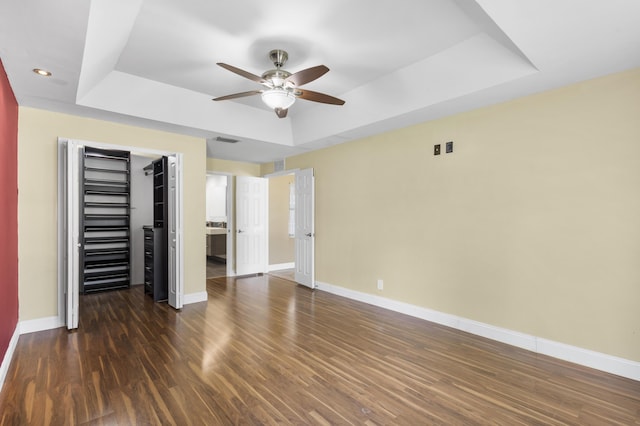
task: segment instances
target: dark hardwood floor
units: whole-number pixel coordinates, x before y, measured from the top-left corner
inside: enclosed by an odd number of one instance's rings
[[[226,276],[227,272],[227,266],[225,262],[211,258],[208,257],[206,263],[206,278],[208,279],[213,278],[217,278]]]
[[[66,425],[77,424],[114,425],[192,425],[269,424],[462,425],[485,424],[512,425],[640,425],[640,383],[549,358],[393,312],[302,287],[277,277],[267,275],[237,279],[223,278],[208,280],[209,301],[186,306],[180,313],[143,295],[142,288],[81,296],[80,330],[70,333],[63,329],[21,335],[0,398],[0,425]]]
[[[270,275],[280,278],[295,282],[295,270],[293,269],[283,269],[285,270],[281,270],[273,271],[269,272]]]

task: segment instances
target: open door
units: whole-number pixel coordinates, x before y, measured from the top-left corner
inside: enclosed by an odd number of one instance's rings
[[[168,289],[168,304],[177,310],[183,308],[183,274],[182,267],[183,263],[180,255],[182,252],[182,212],[180,208],[182,204],[178,198],[181,192],[177,189],[181,187],[181,167],[177,166],[182,157],[178,155],[171,155],[167,157],[168,161],[167,192],[167,234],[168,254],[167,258],[168,264],[168,275],[167,279]]]
[[[79,185],[81,161],[84,147],[77,142],[59,139],[58,144],[59,166],[59,186],[58,190],[59,206],[58,236],[59,246],[59,278],[61,290],[64,294],[64,316],[63,320],[69,330],[78,328],[79,309],[80,255],[80,189]]]
[[[267,219],[268,215],[267,208],[268,193],[267,178],[237,176],[236,181],[236,275],[245,275],[267,272],[268,232]]]
[[[295,281],[312,289],[316,287],[315,283],[314,268],[314,246],[315,238],[314,215],[314,178],[313,169],[296,170],[295,177]]]

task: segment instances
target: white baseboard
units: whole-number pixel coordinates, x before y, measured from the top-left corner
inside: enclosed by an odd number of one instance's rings
[[[275,271],[295,268],[295,263],[293,262],[289,262],[291,263],[285,263],[268,265],[267,269],[269,273],[270,272]]]
[[[202,292],[186,294],[184,295],[183,304],[184,305],[196,303],[201,302],[206,302],[208,299],[208,295],[206,291]]]
[[[11,338],[9,344],[2,361],[0,365],[0,390],[2,390],[3,385],[5,381],[17,344],[20,333],[19,329],[19,325],[17,325]]]
[[[24,334],[34,332],[48,330],[65,326],[65,323],[57,316],[51,316],[53,317],[48,317],[31,320],[23,321],[19,321],[19,330],[20,334]]]
[[[557,342],[480,322],[414,305],[321,282],[316,281],[317,289],[348,298],[425,320],[504,343],[538,353],[635,380],[640,381],[640,362],[633,361]]]
[[[640,381],[640,363],[622,358],[610,355],[541,338],[537,338],[537,348],[536,352],[588,367],[624,377],[638,381]]]

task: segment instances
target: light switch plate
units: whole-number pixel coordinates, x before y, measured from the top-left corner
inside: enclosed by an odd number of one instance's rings
[[[450,142],[446,142],[446,153],[452,153],[453,151],[453,141],[448,141]]]

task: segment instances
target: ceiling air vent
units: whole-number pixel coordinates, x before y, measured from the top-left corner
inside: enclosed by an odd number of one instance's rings
[[[233,144],[239,142],[239,140],[218,136],[215,140],[219,142],[229,143]]]

